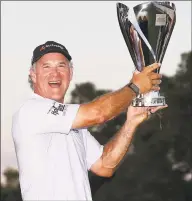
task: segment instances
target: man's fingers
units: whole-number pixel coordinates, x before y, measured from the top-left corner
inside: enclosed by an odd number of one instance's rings
[[[152,81],[152,85],[158,85],[163,81],[159,80],[152,80],[151,83]]]
[[[151,90],[154,91],[159,91],[160,89],[160,87],[158,86],[154,86],[156,85],[152,86]]]
[[[152,113],[158,112],[157,111],[168,107],[167,103],[165,106],[161,106],[153,107],[149,110],[151,110],[151,114]]]
[[[160,67],[160,64],[158,63],[154,63],[144,68],[144,71],[148,73],[152,72],[156,69]]]
[[[153,80],[157,80],[162,78],[162,75],[157,73],[152,72],[150,76],[151,79]]]

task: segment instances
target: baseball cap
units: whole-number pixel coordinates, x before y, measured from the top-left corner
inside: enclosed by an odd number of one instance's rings
[[[36,47],[33,52],[33,56],[31,62],[32,65],[37,61],[44,55],[48,53],[54,52],[63,54],[66,58],[70,61],[72,58],[69,53],[67,49],[62,45],[56,42],[52,41],[47,41],[47,42]]]

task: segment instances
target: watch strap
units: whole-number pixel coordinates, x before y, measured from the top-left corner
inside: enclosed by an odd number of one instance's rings
[[[139,95],[139,89],[135,84],[131,82],[131,84],[130,82],[127,86],[133,90],[136,94],[136,96]]]

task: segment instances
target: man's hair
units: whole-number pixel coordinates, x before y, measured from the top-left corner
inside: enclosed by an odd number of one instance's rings
[[[33,82],[31,78],[30,74],[29,72],[28,78],[28,82],[29,84],[31,89],[34,90],[33,86]],[[34,63],[33,64],[30,68],[30,70],[33,70],[34,71],[36,67],[36,62]],[[69,67],[72,68],[73,68],[73,62],[71,61],[69,61]]]

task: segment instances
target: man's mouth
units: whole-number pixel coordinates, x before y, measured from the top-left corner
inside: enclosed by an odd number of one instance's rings
[[[61,83],[61,81],[59,80],[57,81],[50,81],[48,82],[49,86],[53,88],[57,88],[60,87]]]

